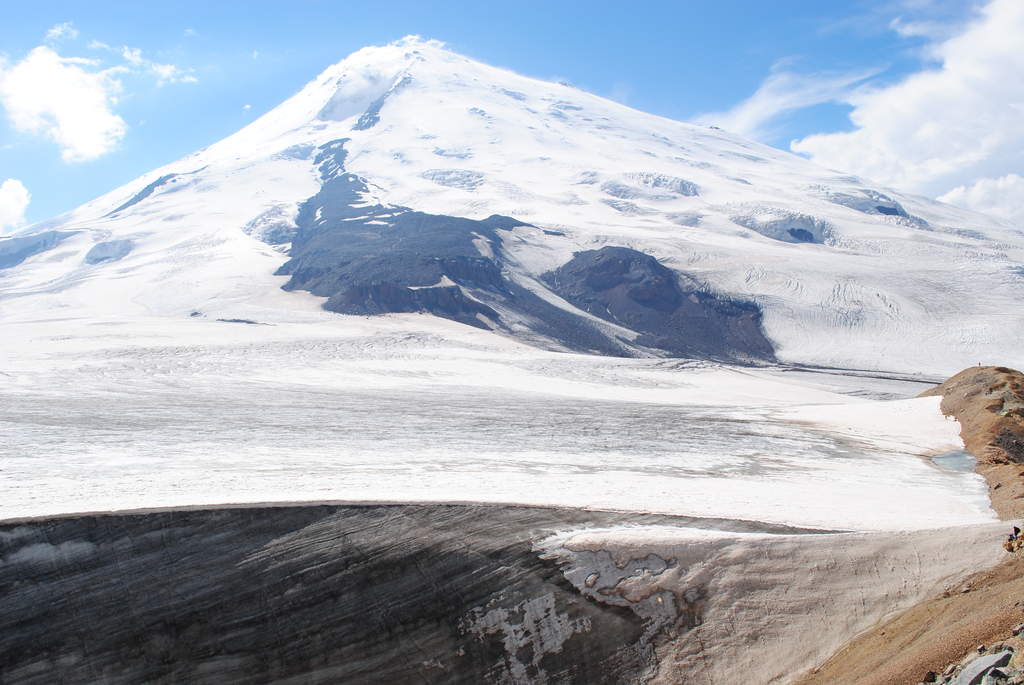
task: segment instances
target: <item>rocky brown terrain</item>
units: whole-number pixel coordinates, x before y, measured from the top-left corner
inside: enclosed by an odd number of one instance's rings
[[[1003,519],[1024,518],[1024,373],[1005,367],[979,366],[965,369],[935,388],[924,392],[922,396],[943,396],[941,407],[944,414],[955,417],[961,426],[961,437],[967,450],[977,458],[977,471],[988,481],[993,508]]]

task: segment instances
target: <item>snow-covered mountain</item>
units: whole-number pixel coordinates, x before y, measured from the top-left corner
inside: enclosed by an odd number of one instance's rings
[[[1024,232],[998,220],[886,189],[726,132],[649,115],[563,84],[544,82],[472,61],[430,41],[408,38],[392,45],[362,49],[322,73],[295,96],[227,139],[150,173],[72,212],[0,240],[0,317],[9,321],[91,316],[127,318],[142,316],[284,322],[322,307],[345,315],[424,311],[551,349],[631,356],[661,355],[731,360],[771,360],[856,368],[949,372],[980,361],[1023,364],[1024,312],[1016,302],[1024,281]]]

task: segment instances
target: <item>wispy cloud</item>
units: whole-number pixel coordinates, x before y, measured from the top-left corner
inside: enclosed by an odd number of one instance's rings
[[[65,38],[74,39],[78,37],[79,31],[73,26],[72,22],[68,21],[54,26],[48,30],[45,37],[47,41],[57,41]]]
[[[194,83],[198,81],[191,70],[183,69],[175,65],[155,62],[143,57],[141,49],[122,45],[121,54],[126,63],[139,69],[147,71],[157,77],[157,85],[161,86],[170,83]]]
[[[775,64],[770,74],[752,95],[728,111],[702,114],[695,118],[696,122],[720,127],[743,136],[760,140],[772,139],[776,135],[773,127],[783,115],[811,106],[829,102],[847,102],[857,86],[880,72],[880,67],[840,73],[800,73],[786,69],[792,61],[783,59]]]

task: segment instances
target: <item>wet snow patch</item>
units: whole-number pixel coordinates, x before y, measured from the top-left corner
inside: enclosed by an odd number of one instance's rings
[[[476,189],[483,183],[484,177],[482,173],[470,170],[456,169],[432,169],[421,172],[421,177],[443,186],[471,191]]]
[[[626,179],[641,186],[652,189],[665,190],[680,196],[696,196],[700,193],[698,186],[692,182],[681,178],[658,173],[642,172],[626,173]]]
[[[965,450],[954,450],[932,458],[933,463],[944,470],[962,473],[974,473],[977,461],[975,457]]]
[[[602,202],[620,213],[633,216],[637,216],[651,214],[652,210],[641,207],[635,203],[619,199],[603,199]]]
[[[0,239],[0,269],[9,268],[20,264],[30,257],[52,249],[64,240],[75,234],[77,232],[48,231],[28,236]]]
[[[85,263],[93,265],[106,262],[117,261],[128,255],[133,248],[133,243],[131,240],[123,239],[97,243],[89,250],[84,259]]]
[[[434,148],[433,154],[442,157],[458,159],[468,159],[473,157],[473,152],[467,149],[452,149]]]
[[[792,243],[830,243],[834,236],[834,229],[828,221],[804,214],[787,210],[772,208],[760,208],[746,214],[740,214],[730,217],[734,223],[772,239]]]
[[[296,211],[294,206],[282,205],[277,205],[266,210],[247,223],[242,229],[245,234],[271,245],[278,245],[291,242],[297,230],[294,217]]]

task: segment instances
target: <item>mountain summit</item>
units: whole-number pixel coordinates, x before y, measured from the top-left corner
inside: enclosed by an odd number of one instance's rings
[[[541,81],[469,60],[434,42],[411,37],[386,46],[365,48],[329,68],[290,99],[237,133],[62,216],[0,241],[0,312],[7,317],[46,316],[55,309],[79,316],[159,316],[186,320],[191,314],[273,322],[316,307],[348,315],[426,312],[547,347],[611,355],[658,355],[723,360],[776,360],[847,367],[947,371],[985,359],[1018,360],[1024,318],[1014,296],[1024,284],[1024,232],[999,221],[818,167],[804,159],[721,131],[649,115],[564,84]]]

